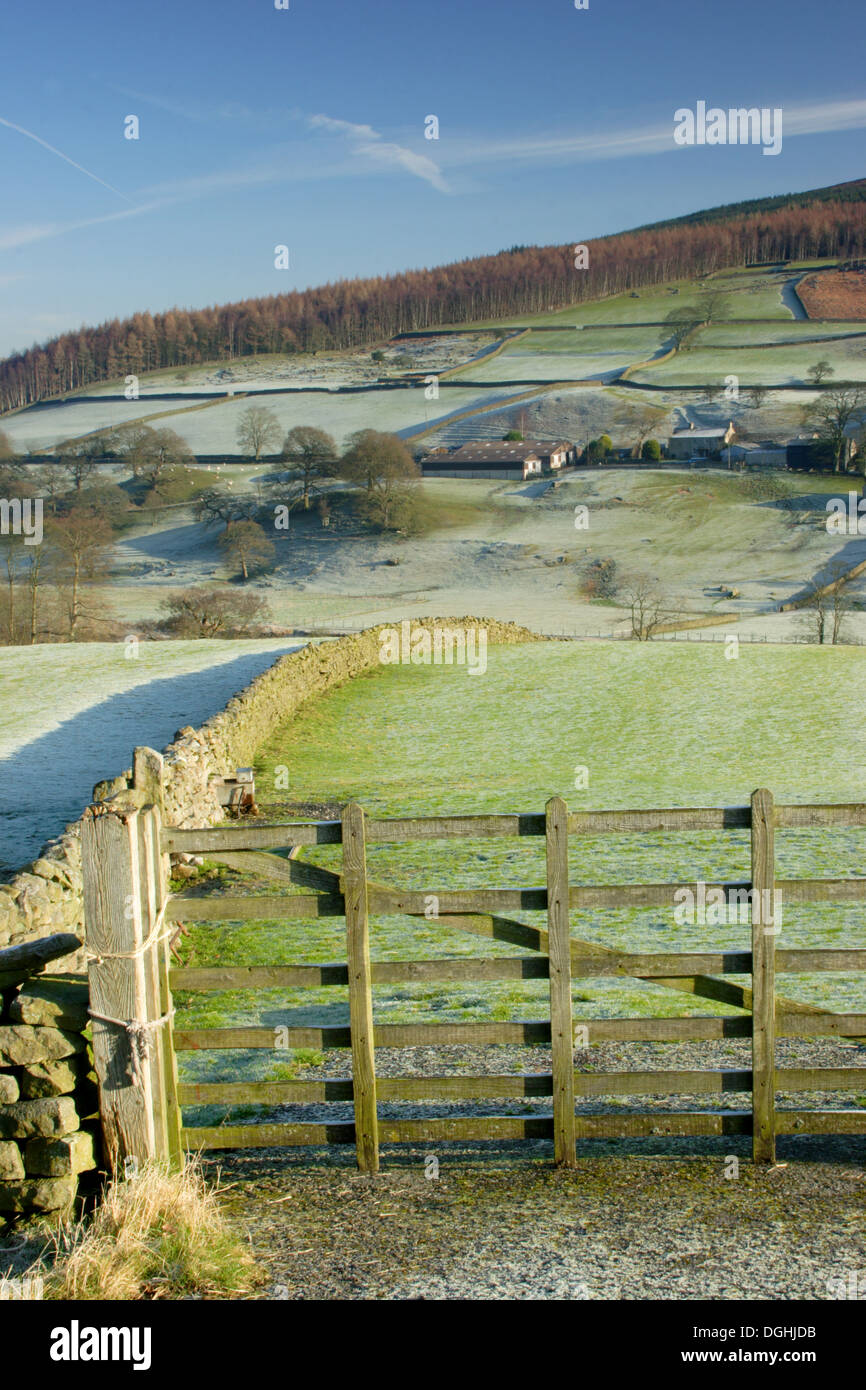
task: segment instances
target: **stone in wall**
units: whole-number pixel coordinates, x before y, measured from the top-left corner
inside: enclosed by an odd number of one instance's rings
[[[51,1212],[67,1210],[72,1206],[77,1192],[77,1178],[73,1176],[60,1178],[36,1178],[13,1182],[0,1182],[0,1212],[18,1215],[34,1212]]]
[[[81,1032],[88,1023],[89,992],[86,981],[75,981],[55,980],[41,981],[38,977],[23,985],[9,1009],[9,1018],[16,1023],[38,1025]]]
[[[57,1060],[84,1051],[85,1041],[81,1034],[48,1027],[37,1027],[30,1025],[17,1024],[13,1025],[0,1025],[0,1067],[16,1066],[22,1067],[34,1063]]]
[[[73,1096],[62,1096],[18,1102],[12,1105],[0,1107],[0,1138],[21,1140],[37,1137],[53,1138],[75,1132],[79,1127],[80,1121]]]
[[[27,1175],[54,1177],[70,1177],[95,1168],[97,1164],[95,1141],[92,1132],[79,1131],[73,1134],[54,1139],[36,1138],[27,1141],[24,1147],[24,1165]]]

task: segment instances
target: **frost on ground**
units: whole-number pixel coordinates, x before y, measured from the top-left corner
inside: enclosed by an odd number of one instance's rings
[[[16,449],[37,451],[54,447],[58,443],[76,438],[100,430],[117,428],[148,416],[158,415],[171,408],[163,401],[100,401],[97,397],[91,400],[82,398],[65,402],[56,402],[23,410],[4,419],[3,429]],[[184,405],[193,407],[198,401],[191,397]]]
[[[383,1155],[383,1170],[373,1181],[352,1171],[353,1153],[274,1150],[220,1155],[221,1176],[233,1187],[228,1208],[248,1236],[269,1277],[261,1297],[289,1299],[655,1300],[832,1299],[864,1262],[862,1140],[787,1140],[780,1145],[785,1166],[762,1170],[748,1162],[747,1140],[723,1141],[655,1141],[582,1144],[577,1172],[554,1170],[546,1144],[457,1146],[392,1150]],[[739,1156],[738,1177],[732,1179],[729,1155]]]
[[[304,644],[273,639],[262,641],[182,641],[139,644],[137,658],[125,655],[131,648],[124,642],[0,649],[0,872],[11,871],[35,857],[43,843],[80,815],[97,780],[118,774],[129,766],[134,745],[166,746],[180,726],[200,724],[284,653]]]

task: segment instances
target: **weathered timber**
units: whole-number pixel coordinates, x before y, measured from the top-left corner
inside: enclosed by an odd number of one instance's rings
[[[550,1044],[550,1025],[547,1020],[492,1023],[375,1024],[374,1045],[381,1047],[431,1046],[459,1044]],[[618,1040],[653,1041],[702,1040],[751,1036],[751,1017],[700,1017],[684,1018],[609,1018],[576,1020],[589,1029],[589,1042]],[[178,1050],[207,1049],[273,1048],[276,1044],[276,1029],[254,1026],[210,1029],[177,1029],[174,1042]],[[828,1035],[853,1036],[866,1031],[866,1015],[825,1015],[806,1020],[809,1032],[800,1032],[804,1022],[797,1016],[781,1019],[780,1034],[784,1036],[805,1036]],[[290,1047],[350,1047],[350,1028],[336,1025],[280,1028],[283,1045]]]
[[[203,854],[218,850],[241,851],[291,847],[297,845],[308,845],[341,843],[341,826],[339,821],[325,822],[283,823],[272,825],[241,825],[215,828],[187,829],[168,827],[162,831],[161,846],[164,852]]]
[[[553,1080],[551,1072],[466,1076],[450,1074],[415,1077],[377,1077],[377,1095],[379,1102],[392,1101],[511,1099],[553,1096]],[[751,1091],[752,1070],[722,1069],[702,1071],[573,1072],[574,1095],[584,1098],[633,1095],[684,1095],[742,1093]],[[264,1104],[346,1102],[353,1100],[352,1079],[329,1079],[274,1082],[182,1083],[178,1091],[181,1104]],[[858,1089],[863,1086],[866,1069],[820,1069],[813,1072],[777,1071],[780,1087],[789,1091],[821,1090],[825,1076],[828,1088]]]
[[[178,1084],[177,1058],[174,1043],[174,1008],[169,981],[170,933],[164,927],[145,959],[149,974],[149,1009],[152,1018],[163,1021],[153,1031],[152,1044],[157,1048],[159,1071],[161,1075],[157,1098],[163,1134],[158,1145],[162,1156],[175,1170],[181,1166],[183,1150],[181,1140],[182,1120],[177,1092]],[[140,817],[141,850],[147,895],[148,919],[153,925],[159,920],[169,895],[170,859],[160,849],[163,796],[163,765],[161,756],[155,755],[157,762],[150,758],[144,759],[143,777],[158,778],[157,786],[150,786],[156,798],[151,814]],[[153,750],[135,750],[148,753]]]
[[[380,1142],[386,1144],[457,1141],[501,1142],[505,1140],[553,1138],[553,1119],[548,1115],[522,1117],[504,1116],[379,1120]],[[742,1111],[713,1112],[659,1112],[586,1116],[576,1120],[577,1137],[600,1138],[653,1136],[706,1136],[751,1133],[752,1114]],[[190,1149],[223,1149],[355,1142],[353,1122],[336,1122],[328,1124],[258,1124],[212,1128],[185,1128],[184,1139]],[[861,1132],[866,1126],[866,1113],[859,1114],[863,1126],[846,1132]],[[817,1130],[793,1130],[789,1132],[822,1132]],[[847,1115],[852,1112],[826,1112]]]
[[[183,1127],[183,1142],[190,1151],[205,1150],[337,1144],[350,1144],[356,1142],[354,1121],[335,1121],[324,1123],[267,1124],[250,1124],[238,1126],[202,1127]]]
[[[858,1014],[835,1014],[818,1011],[803,1014],[778,1011],[778,997],[775,1030],[777,1037],[798,1038],[808,1038],[818,1036],[842,1036],[859,1040],[866,1035],[866,1013]]]
[[[753,1159],[757,1162],[775,1162],[775,1027],[776,1021],[774,963],[775,939],[777,931],[774,918],[775,900],[774,816],[772,795],[767,789],[758,789],[751,796],[751,874],[754,891],[752,906],[752,977],[753,999],[752,1061],[753,1081],[752,1100],[753,1118]]]
[[[338,963],[325,965],[212,967],[184,967],[171,969],[172,989],[192,991],[334,986],[348,985],[348,966]],[[371,963],[372,984],[422,982],[470,982],[487,980],[548,978],[548,961],[545,957],[465,958]]]
[[[776,1090],[787,1092],[817,1092],[835,1090],[866,1090],[866,1066],[849,1068],[776,1068]]]
[[[18,984],[43,970],[50,962],[77,951],[81,945],[80,939],[75,934],[63,932],[0,950],[0,989]]]
[[[547,881],[551,1042],[553,1089],[554,1155],[557,1166],[576,1167],[574,1112],[574,1085],[568,863],[568,807],[561,797],[553,797],[546,806],[546,871]]]
[[[116,809],[92,808],[82,821],[82,858],[94,1064],[99,1085],[100,1111],[106,1152],[113,1171],[122,1171],[126,1159],[168,1158],[163,1097],[165,1078],[159,1048],[137,1046],[127,1023],[146,1028],[150,1044],[158,1029],[152,990],[148,988],[154,948],[142,949],[154,925],[150,917],[151,905],[141,853],[140,820],[153,818],[153,810],[123,809],[120,803]]]
[[[178,1051],[224,1049],[276,1049],[278,1037],[282,1045],[292,1048],[309,1047],[322,1049],[351,1047],[350,1028],[331,1025],[323,1027],[296,1027],[280,1028],[257,1026],[245,1026],[203,1029],[176,1028],[174,1036],[175,1047]]]
[[[168,827],[163,832],[163,849],[169,852],[203,853],[213,850],[241,851],[340,842],[340,821],[322,821],[182,830]],[[650,833],[683,831],[748,829],[751,823],[750,806],[719,808],[666,808],[657,810],[572,812],[569,817],[569,833],[585,834]],[[369,820],[367,828],[368,842],[375,843],[454,838],[485,838],[507,836],[544,836],[545,816],[531,813],[482,816],[465,816]],[[816,805],[775,806],[774,825],[781,829],[809,826],[854,827],[866,825],[866,804]]]
[[[373,1173],[379,1169],[378,1133],[372,1004],[366,864],[365,817],[363,809],[358,804],[350,804],[344,810],[342,820],[343,880],[347,936],[348,975],[357,1163],[362,1172]]]
[[[866,1110],[829,1110],[798,1111],[776,1110],[776,1133],[785,1135],[802,1134],[866,1134]]]
[[[201,897],[179,894],[170,896],[165,919],[172,922],[262,921],[344,916],[343,898],[320,895],[251,896],[233,896],[217,894]]]

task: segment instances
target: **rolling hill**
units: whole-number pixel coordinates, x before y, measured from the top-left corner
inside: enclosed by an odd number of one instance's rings
[[[127,374],[270,353],[356,348],[389,339],[399,333],[549,311],[667,281],[708,274],[726,266],[819,258],[857,257],[866,252],[866,181],[860,181],[752,203],[734,204],[588,242],[588,265],[577,269],[572,246],[522,247],[433,269],[417,269],[385,277],[340,281],[318,288],[198,310],[171,309],[158,315],[146,312],[59,337],[0,361],[0,412],[60,396]]]

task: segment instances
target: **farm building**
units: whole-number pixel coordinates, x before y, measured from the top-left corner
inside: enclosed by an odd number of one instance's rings
[[[669,457],[683,459],[717,456],[732,442],[735,432],[734,424],[730,421],[726,428],[701,429],[691,425],[685,428],[675,430],[668,440],[667,451]]]
[[[831,445],[815,436],[803,436],[789,440],[787,447],[787,467],[796,470],[809,470],[822,471],[833,467],[833,450]],[[855,438],[848,435],[845,440],[843,456],[843,465],[846,469],[850,466],[857,447]]]
[[[509,441],[486,441],[466,444],[451,452],[435,451],[421,460],[424,476],[487,478],[523,480],[547,471],[557,471],[574,458],[573,446],[565,442]]]
[[[785,445],[772,441],[764,441],[759,443],[753,442],[743,442],[730,447],[730,459],[735,463],[750,467],[785,468],[787,464],[787,451]]]
[[[575,462],[576,458],[576,451],[573,445],[565,441],[543,442],[535,440],[524,443],[524,447],[531,447],[541,458],[544,471],[558,471],[559,469]]]

